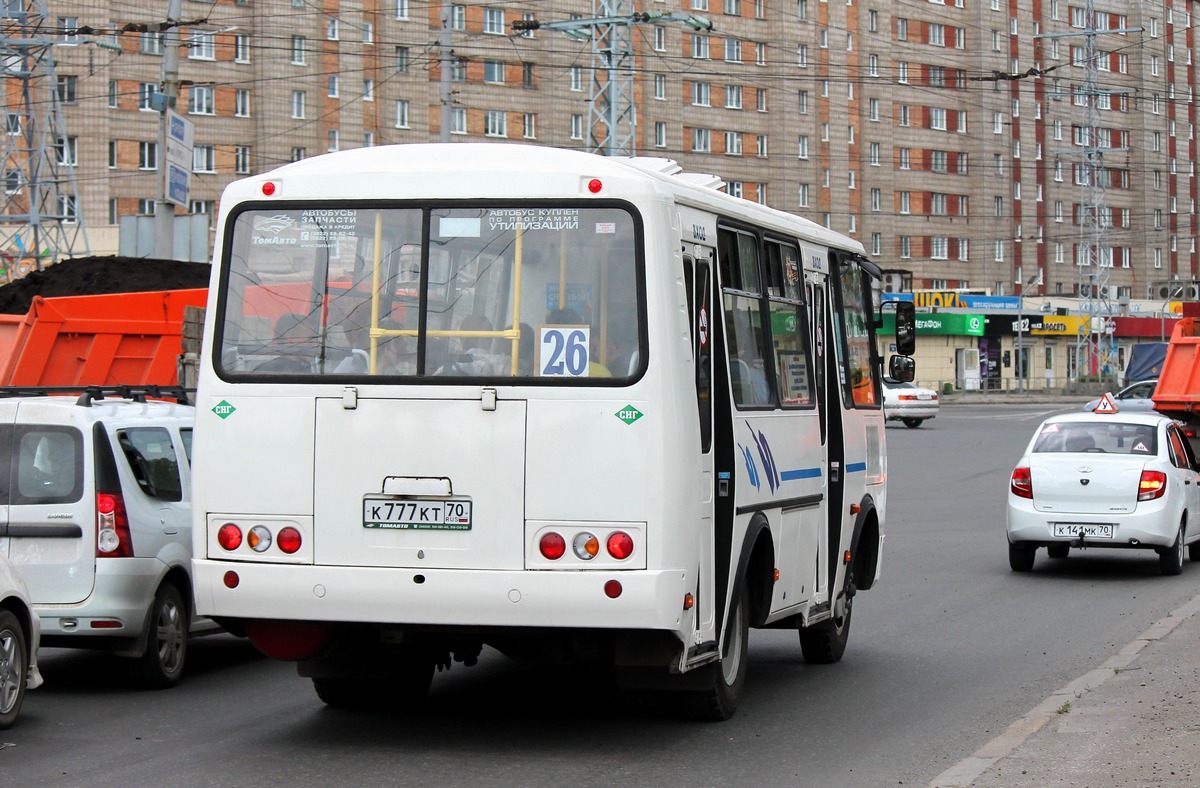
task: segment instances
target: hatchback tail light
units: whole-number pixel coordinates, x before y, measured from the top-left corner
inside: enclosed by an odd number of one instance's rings
[[[96,557],[132,557],[134,553],[127,512],[120,493],[97,492],[96,497]]]
[[[1163,496],[1166,490],[1166,474],[1160,471],[1143,470],[1140,477],[1137,501],[1147,501],[1154,500]]]
[[[1010,484],[1010,490],[1013,494],[1023,498],[1033,499],[1031,472],[1029,467],[1017,467],[1012,473]]]

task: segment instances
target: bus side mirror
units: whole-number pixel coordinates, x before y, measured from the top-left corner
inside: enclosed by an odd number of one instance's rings
[[[911,382],[915,376],[915,363],[914,359],[907,355],[892,355],[889,361],[889,377],[899,382]]]
[[[896,347],[897,352],[904,356],[911,356],[915,351],[916,315],[915,306],[912,302],[902,301],[895,302],[896,314],[895,325]]]

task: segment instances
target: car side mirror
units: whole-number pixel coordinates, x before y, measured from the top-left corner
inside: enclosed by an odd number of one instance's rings
[[[915,376],[915,363],[914,359],[907,355],[892,355],[889,361],[889,377],[899,382],[911,382]]]
[[[899,354],[906,356],[912,356],[915,350],[916,319],[915,306],[912,301],[895,301],[896,314],[895,325],[896,349]]]

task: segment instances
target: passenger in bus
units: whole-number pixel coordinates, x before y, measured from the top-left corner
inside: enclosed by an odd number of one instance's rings
[[[489,336],[467,336],[462,338],[462,352],[435,371],[434,375],[456,375],[478,377],[505,376],[511,375],[511,357],[507,354],[493,352],[494,338]],[[486,317],[478,314],[469,314],[458,327],[462,331],[492,331],[492,325]]]

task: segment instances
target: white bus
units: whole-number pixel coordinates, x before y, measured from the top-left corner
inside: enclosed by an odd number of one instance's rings
[[[327,704],[353,706],[384,699],[401,705],[426,696],[434,670],[475,661],[485,645],[515,657],[562,658],[611,667],[622,686],[678,689],[688,711],[721,720],[734,713],[746,672],[749,627],[795,628],[806,661],[836,662],[846,646],[854,596],[879,578],[888,474],[872,284],[879,274],[858,243],[805,220],[727,195],[716,177],[685,174],[669,159],[607,158],[572,151],[511,144],[416,144],[351,150],[305,160],[231,184],[223,195],[199,376],[194,471],[194,580],[197,608],[276,659],[294,660]],[[911,355],[912,310],[897,313],[899,351]],[[912,358],[896,355],[890,373],[911,380]]]

